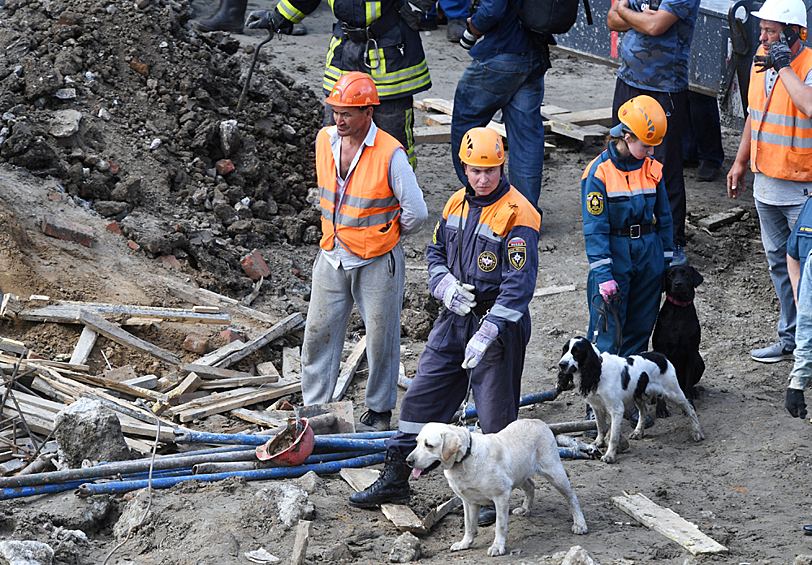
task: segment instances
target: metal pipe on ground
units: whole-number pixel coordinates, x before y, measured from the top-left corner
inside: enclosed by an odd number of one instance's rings
[[[255,446],[265,444],[272,436],[267,436],[240,434],[217,434],[188,431],[176,432],[175,443],[216,443],[236,445],[250,445]],[[356,451],[386,449],[382,439],[359,439],[343,437],[333,437],[329,435],[315,436],[314,450],[325,450],[330,449],[335,450]]]
[[[343,468],[352,468],[363,467],[382,463],[385,457],[385,453],[377,453],[346,460],[310,465],[305,465],[228,473],[219,473],[196,475],[185,477],[160,478],[152,481],[152,488],[156,489],[169,488],[181,482],[189,480],[198,480],[204,482],[215,482],[231,477],[243,477],[248,481],[274,479],[295,478],[312,471],[320,474],[337,473]],[[85,497],[97,494],[112,494],[132,491],[147,487],[149,481],[145,480],[102,484],[83,484],[77,489],[76,496]]]
[[[555,400],[559,394],[559,391],[555,388],[549,390],[520,397],[519,404],[520,407],[543,402]],[[477,416],[476,406],[475,406],[466,410],[463,415],[464,419],[469,419]],[[459,419],[461,413],[459,410],[454,416],[454,420]]]
[[[230,462],[220,463],[203,463],[195,465],[193,469],[193,474],[208,474],[271,468],[278,466],[269,465],[270,461],[257,461]],[[323,463],[348,459],[364,455],[371,455],[379,451],[368,451],[366,452],[353,452],[335,453],[311,455],[302,464],[312,464]]]

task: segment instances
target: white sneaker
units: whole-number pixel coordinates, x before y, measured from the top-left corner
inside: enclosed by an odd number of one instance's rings
[[[756,349],[751,351],[751,358],[756,361],[764,363],[774,363],[786,360],[794,360],[793,350],[785,348],[782,342],[780,341],[764,348]]]

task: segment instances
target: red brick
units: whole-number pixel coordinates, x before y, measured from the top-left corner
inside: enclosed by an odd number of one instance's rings
[[[106,227],[107,230],[113,233],[115,233],[119,235],[123,235],[116,221],[114,221],[109,224]]]
[[[61,193],[50,192],[48,193],[48,197],[51,201],[55,202],[58,202],[62,200],[62,195]]]
[[[234,170],[234,164],[229,160],[227,159],[217,160],[215,167],[218,175],[225,176]]]
[[[243,338],[241,334],[237,331],[230,328],[220,332],[220,336],[225,339],[227,343],[231,343],[237,340],[242,340]]]
[[[268,277],[270,274],[270,270],[258,251],[259,250],[253,250],[252,252],[245,256],[240,261],[241,265],[246,274],[254,281],[258,280],[262,277]]]
[[[77,223],[47,215],[42,218],[42,230],[46,235],[61,239],[68,241],[73,241],[88,247],[92,247],[95,238],[92,227],[82,225]]]
[[[131,240],[129,240],[127,244],[130,248],[136,251],[140,249],[140,247],[135,241]]]
[[[163,263],[176,270],[182,270],[182,267],[180,263],[174,255],[165,255],[160,257],[160,259]]]
[[[185,350],[196,353],[201,355],[205,354],[208,348],[208,338],[198,334],[189,334],[186,338],[182,346]]]

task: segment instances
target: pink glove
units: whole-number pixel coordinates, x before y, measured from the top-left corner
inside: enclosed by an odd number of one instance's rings
[[[469,341],[464,354],[465,358],[462,364],[462,369],[472,369],[478,365],[487,349],[498,336],[498,327],[493,323],[485,319],[478,330]]]
[[[599,284],[599,291],[605,302],[609,302],[617,298],[617,295],[619,291],[616,281],[613,278],[612,280]]]

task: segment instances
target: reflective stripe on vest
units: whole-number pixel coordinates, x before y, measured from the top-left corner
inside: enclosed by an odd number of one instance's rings
[[[781,79],[777,78],[769,96],[765,88],[765,79],[762,73],[756,73],[752,68],[748,98],[751,127],[751,145],[750,158],[752,171],[762,173],[773,178],[805,182],[812,182],[812,119],[801,112],[792,101]],[[791,69],[803,81],[812,68],[812,50],[804,47],[791,62]],[[764,55],[764,49],[761,45],[757,54]]]
[[[277,8],[284,17],[294,23],[299,23],[307,16],[291,4],[290,0],[280,0],[277,6]]]
[[[372,146],[364,146],[362,153],[346,184],[343,197],[337,203],[336,165],[330,143],[330,132],[335,130],[335,126],[320,130],[316,144],[316,163],[322,218],[322,235],[320,246],[326,250],[332,250],[337,242],[354,255],[364,258],[375,258],[393,249],[400,239],[400,204],[389,186],[388,180],[389,162],[394,151],[401,145],[395,138],[379,129]]]

